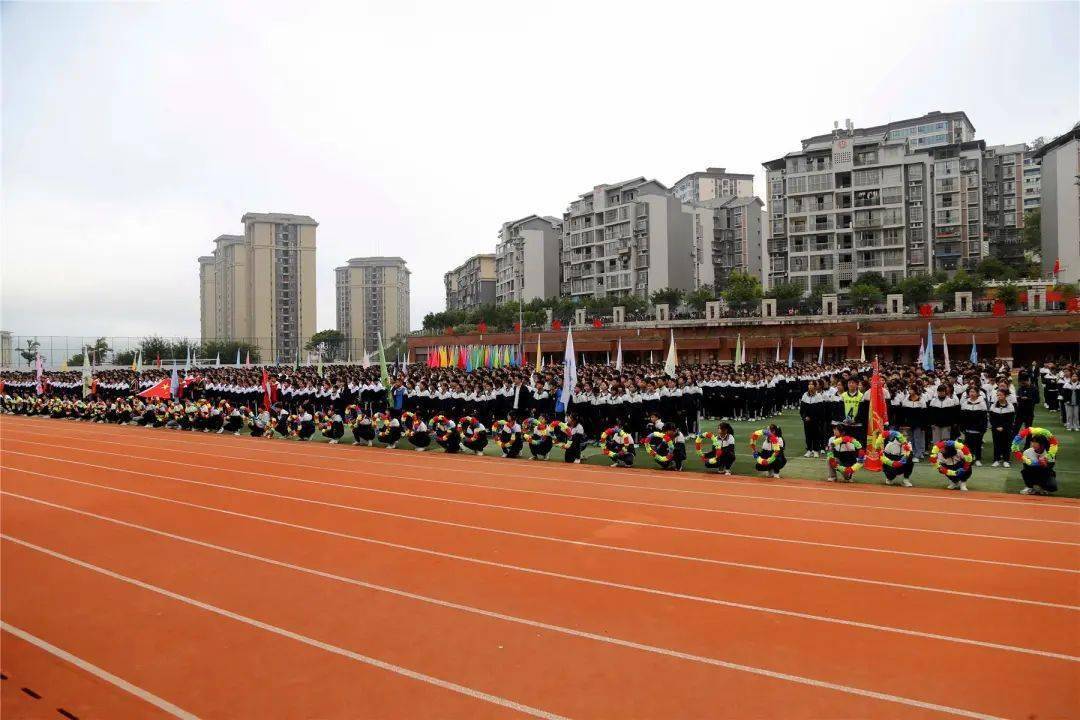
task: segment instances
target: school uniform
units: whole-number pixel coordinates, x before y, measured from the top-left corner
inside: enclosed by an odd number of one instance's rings
[[[987,425],[988,413],[988,408],[985,398],[980,395],[974,402],[965,397],[959,404],[959,423],[964,439],[964,444],[968,446],[977,462],[981,463],[983,440]]]
[[[1015,408],[1012,402],[1007,399],[1002,403],[995,401],[988,407],[988,418],[992,436],[993,446],[993,459],[995,463],[1008,463],[1010,456],[1011,439],[1013,435],[1015,424]]]

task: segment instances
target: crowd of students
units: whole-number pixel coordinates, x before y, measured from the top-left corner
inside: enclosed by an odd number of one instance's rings
[[[179,374],[176,398],[142,400],[137,394],[170,377],[171,369],[151,368],[137,375],[127,370],[98,371],[86,399],[80,372],[47,372],[42,384],[29,372],[1,372],[3,412],[214,432],[309,439],[319,432],[335,444],[351,433],[353,443],[395,447],[405,439],[418,451],[427,451],[434,442],[448,452],[483,452],[490,441],[498,444],[504,456],[546,459],[553,447],[561,447],[567,462],[580,462],[586,445],[595,445],[617,466],[632,466],[640,449],[666,469],[682,470],[691,439],[706,468],[730,474],[737,444],[729,420],[766,421],[788,408],[798,408],[808,458],[826,458],[828,480],[850,480],[867,450],[871,367],[866,363],[769,363],[753,365],[707,364],[680,366],[671,378],[661,365],[580,365],[568,409],[562,401],[562,366],[465,369],[409,365],[392,371],[389,390],[380,382],[380,368],[330,364],[320,373],[314,366],[200,367]],[[1021,370],[1016,387],[1009,366],[994,361],[977,364],[955,363],[949,371],[887,363],[880,365],[891,430],[879,449],[886,460],[885,481],[908,485],[913,465],[930,459],[948,479],[948,487],[964,490],[974,468],[982,466],[984,434],[992,434],[992,465],[1008,467],[1017,453],[1012,441],[1021,429],[1032,427],[1041,387],[1045,407],[1060,411],[1066,430],[1080,430],[1080,369],[1050,364]],[[1057,490],[1053,464],[1044,435],[1024,440],[1023,454],[1034,448],[1035,458],[1021,459],[1025,488],[1037,493]],[[782,430],[770,422],[753,444],[755,469],[777,478],[786,462]],[[714,431],[701,432],[701,417],[721,420]]]

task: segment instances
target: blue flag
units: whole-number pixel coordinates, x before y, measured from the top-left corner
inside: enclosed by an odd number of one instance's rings
[[[924,356],[922,360],[922,366],[924,370],[929,371],[934,369],[933,337],[932,330],[932,323],[928,322],[927,341]]]
[[[972,344],[971,351],[969,359],[972,364],[976,364],[978,361],[978,356],[977,347],[974,334],[972,334]]]
[[[789,349],[787,361],[787,365],[789,368],[793,367],[793,338],[789,338]]]
[[[178,395],[179,384],[177,368],[174,362],[172,369],[170,384],[170,390],[172,398],[176,398]]]

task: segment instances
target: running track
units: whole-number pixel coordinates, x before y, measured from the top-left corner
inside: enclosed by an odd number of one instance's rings
[[[1,421],[2,695],[4,717],[255,717],[892,718],[1080,718],[1080,502],[1058,499],[664,473],[291,442],[8,417]]]

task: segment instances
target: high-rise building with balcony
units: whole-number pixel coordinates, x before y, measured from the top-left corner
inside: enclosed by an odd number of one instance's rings
[[[1073,283],[1080,281],[1080,122],[1072,129],[1042,146],[1033,153],[1035,159],[1041,163],[1041,248],[1043,273],[1047,276],[1052,275],[1056,262],[1060,265],[1059,281]]]
[[[985,143],[974,140],[974,128],[964,112],[931,112],[924,116],[857,130],[850,121],[828,133],[802,140],[802,149],[765,164],[768,193],[768,286],[787,281],[803,286],[804,292],[825,284],[843,293],[861,275],[877,272],[893,282],[909,275],[974,267],[986,254],[982,223],[982,166]]]
[[[695,273],[693,207],[684,204],[659,182],[639,177],[621,183],[597,185],[571,202],[563,220],[561,295],[578,298],[633,295],[645,298],[654,290],[666,288],[693,289]]]
[[[351,357],[358,358],[365,352],[375,351],[380,333],[385,345],[398,336],[407,334],[410,327],[410,273],[401,257],[363,257],[350,259],[346,265],[335,269],[336,285],[336,329],[344,335],[349,343],[348,352]]]
[[[710,285],[721,290],[725,287],[727,278],[735,271],[758,277],[764,284],[763,265],[763,202],[758,197],[736,197],[728,196],[691,204],[694,215],[694,239],[693,248],[695,272],[694,288]]]
[[[496,283],[495,288],[495,303],[500,304],[522,300],[526,302],[536,299],[546,299],[558,296],[560,291],[560,275],[559,252],[562,235],[561,223],[556,217],[531,215],[520,219],[503,223],[499,233],[495,256]]]
[[[495,302],[496,277],[496,254],[480,254],[470,258],[461,265],[445,274],[444,281],[446,292],[446,310],[465,310]]]
[[[671,192],[684,203],[708,201],[728,196],[746,198],[754,196],[753,187],[754,174],[729,173],[725,168],[709,167],[706,171],[690,173],[679,180],[672,186]]]
[[[984,228],[990,254],[1006,262],[1022,262],[1024,258],[1023,240],[1024,212],[1039,206],[1040,166],[1034,161],[1031,150],[1026,144],[988,146],[984,153],[983,176]]]
[[[247,213],[241,218],[244,228],[244,235],[222,235],[215,239],[213,255],[200,257],[200,322],[203,339],[242,341],[257,346],[263,361],[291,361],[315,331],[316,306],[315,261],[317,222],[309,216],[273,213]]]

